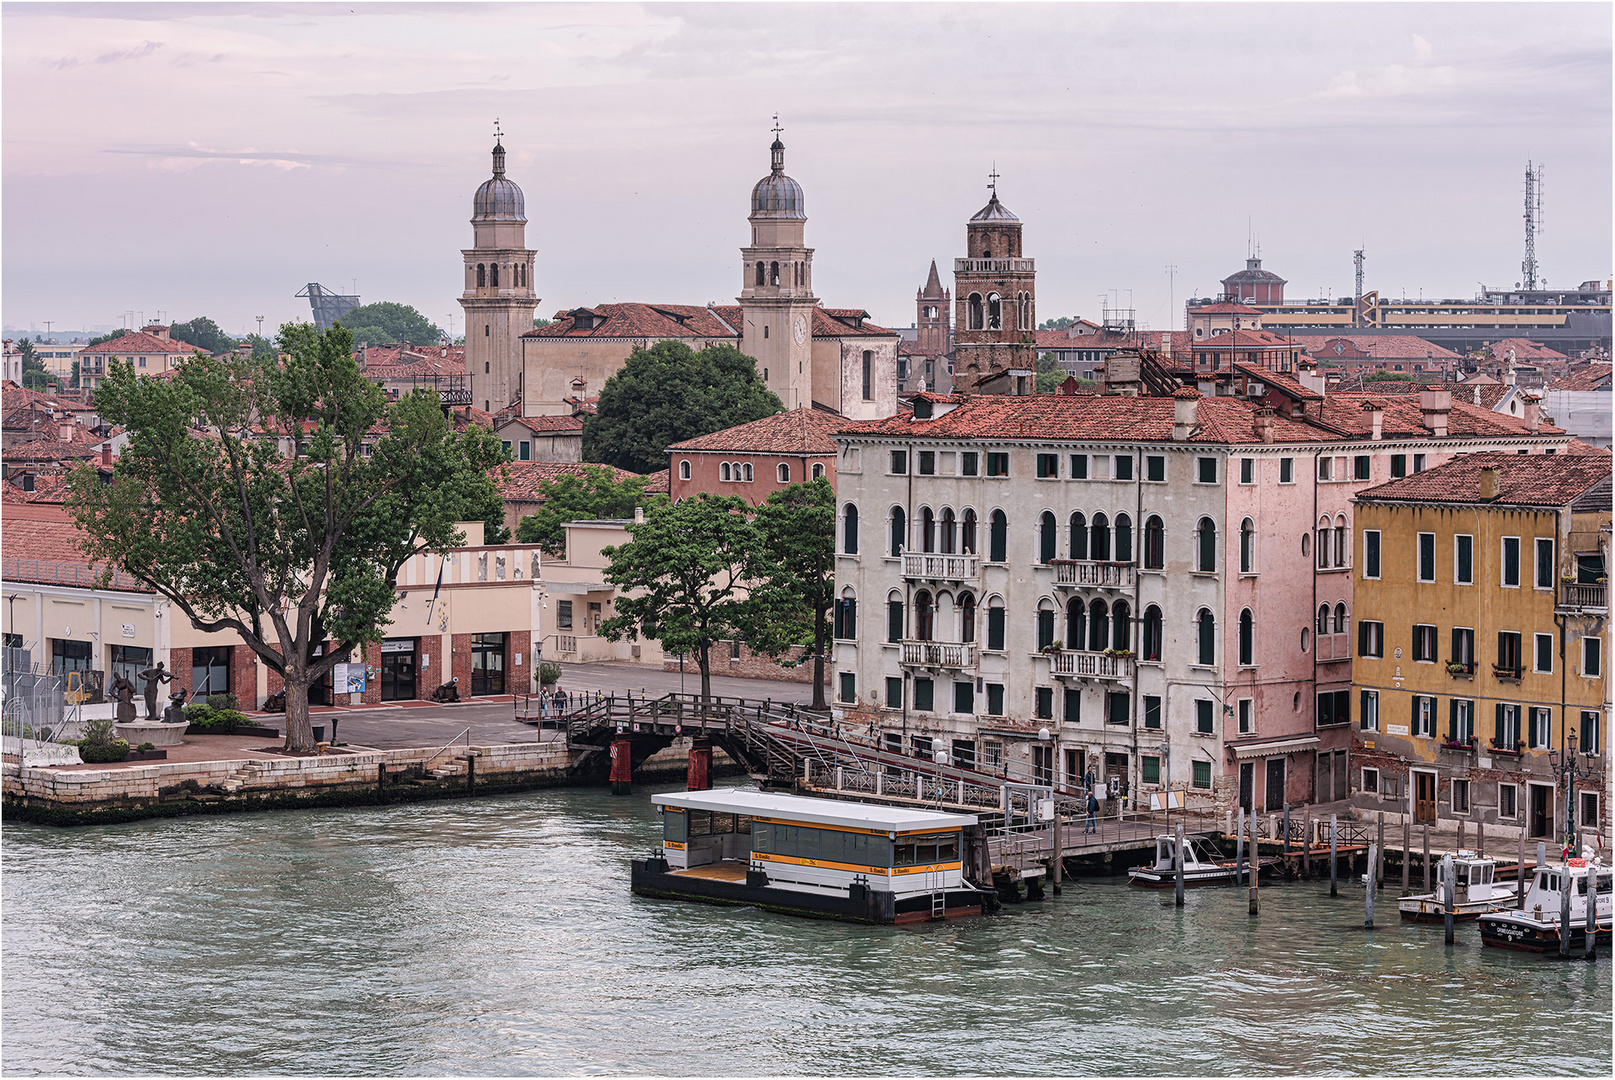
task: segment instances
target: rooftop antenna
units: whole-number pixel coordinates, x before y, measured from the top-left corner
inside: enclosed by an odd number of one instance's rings
[[[1169,277],[1169,306],[1168,313],[1169,327],[1175,320],[1171,313],[1175,308],[1175,295],[1174,291],[1175,275],[1178,268],[1176,264],[1167,264],[1165,271]]]
[[[1534,290],[1538,287],[1539,271],[1535,253],[1535,239],[1542,227],[1542,214],[1541,193],[1543,168],[1528,160],[1525,176],[1524,220],[1525,224],[1525,256],[1522,265],[1524,290]]]
[[[1363,293],[1363,280],[1365,253],[1363,249],[1359,248],[1354,251],[1353,261],[1355,270],[1355,299],[1352,322],[1353,327],[1359,326],[1360,311]]]

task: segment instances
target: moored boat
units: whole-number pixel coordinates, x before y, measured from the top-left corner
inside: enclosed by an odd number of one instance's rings
[[[1184,842],[1183,874],[1185,887],[1227,884],[1234,882],[1238,872],[1235,860],[1220,859],[1211,854],[1199,842],[1186,838]],[[1156,854],[1153,864],[1132,867],[1129,871],[1129,883],[1138,886],[1156,888],[1174,887],[1176,882],[1175,837],[1168,835],[1156,837]],[[1273,860],[1264,860],[1254,866],[1259,871],[1268,867]],[[1247,874],[1253,867],[1251,861],[1246,860]]]
[[[1586,924],[1589,881],[1596,891],[1595,914],[1596,943],[1607,944],[1611,941],[1611,871],[1596,858],[1569,859],[1564,865],[1538,867],[1526,895],[1523,909],[1489,912],[1479,917],[1482,942],[1489,946],[1544,953],[1559,951],[1564,890],[1570,891],[1569,950],[1577,955],[1586,949]]]
[[[1496,882],[1495,877],[1496,865],[1494,860],[1476,857],[1470,852],[1461,852],[1452,862],[1454,881],[1454,918],[1458,921],[1471,921],[1488,912],[1505,910],[1514,904],[1517,893],[1518,882]],[[1445,922],[1445,859],[1436,868],[1435,888],[1433,892],[1403,896],[1397,901],[1400,914],[1403,920],[1426,922]]]

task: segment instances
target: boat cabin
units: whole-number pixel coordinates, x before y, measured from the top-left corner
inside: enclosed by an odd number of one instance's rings
[[[1494,887],[1495,861],[1487,859],[1461,857],[1454,860],[1453,865],[1456,902],[1475,901],[1487,901],[1494,898]],[[1445,896],[1444,862],[1436,866],[1436,887],[1434,895],[1438,899]],[[1512,889],[1502,890],[1512,894]]]

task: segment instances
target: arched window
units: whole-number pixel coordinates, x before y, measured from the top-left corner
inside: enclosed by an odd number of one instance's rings
[[[1197,529],[1197,571],[1208,572],[1216,572],[1216,531],[1214,523],[1210,517],[1200,519]]]
[[[960,621],[959,640],[966,643],[975,641],[976,601],[972,594],[966,593],[959,597],[959,611]]]
[[[1044,564],[1051,563],[1057,556],[1057,523],[1053,512],[1045,511],[1040,515],[1039,540],[1039,561]]]
[[[1197,663],[1209,666],[1215,664],[1215,617],[1209,609],[1201,608],[1197,616]]]
[[[922,552],[931,553],[935,551],[935,519],[931,507],[923,507],[921,517],[921,531],[920,544]]]
[[[1084,649],[1086,642],[1086,610],[1084,602],[1080,597],[1073,597],[1068,601],[1066,610],[1067,626],[1067,647],[1074,649]]]
[[[857,621],[855,591],[849,586],[842,591],[841,597],[837,600],[833,614],[833,637],[837,639],[850,640],[856,639],[856,631]]]
[[[845,510],[843,529],[843,549],[845,554],[854,555],[858,553],[859,532],[858,521],[858,510],[856,504],[848,503]]]
[[[1104,513],[1095,513],[1090,528],[1089,558],[1095,561],[1106,561],[1110,559],[1110,530],[1108,518]]]
[[[477,288],[486,287],[486,264],[478,264],[476,271],[476,278]]]
[[[758,261],[755,266],[755,285],[762,286],[765,284],[765,265],[762,261]]]
[[[744,482],[751,482],[753,479],[753,468],[750,462],[744,464],[743,468],[744,472]]]
[[[1303,627],[1301,631],[1301,642],[1300,646],[1303,653],[1308,652],[1309,642],[1309,634],[1307,628]]]
[[[1333,564],[1337,567],[1344,567],[1348,565],[1349,543],[1348,539],[1349,531],[1343,515],[1337,515],[1334,527],[1334,551]]]
[[[1133,561],[1132,542],[1132,524],[1130,516],[1124,513],[1118,515],[1115,522],[1115,561],[1123,563],[1129,563]]]
[[[1125,600],[1117,600],[1112,609],[1112,648],[1118,651],[1131,649],[1131,629],[1130,606]]]
[[[1085,515],[1079,511],[1071,513],[1068,530],[1069,538],[1070,558],[1074,560],[1086,560],[1088,556],[1088,535]]]
[[[1330,568],[1330,522],[1327,516],[1319,519],[1316,531],[1316,548],[1317,568]]]
[[[1254,664],[1254,624],[1252,612],[1248,608],[1241,611],[1239,618],[1239,665],[1250,666]]]
[[[765,340],[770,338],[771,327],[767,324],[763,324],[763,337]]]
[[[790,467],[788,463],[780,463],[777,467],[777,477],[779,482],[783,484],[790,484]]]
[[[901,555],[906,543],[906,515],[901,506],[892,508],[890,522],[890,554],[894,556]]]
[[[1255,529],[1252,519],[1246,517],[1242,522],[1240,529],[1240,573],[1254,573]]]
[[[729,463],[725,462],[720,464],[720,481],[730,481],[732,478],[732,469]]]
[[[1007,562],[1007,518],[1002,510],[994,510],[990,519],[990,530],[988,562]]]
[[[982,300],[979,293],[971,293],[967,300],[967,328],[973,330],[979,330],[983,328],[983,317]]]
[[[944,507],[940,520],[940,551],[944,554],[954,554],[956,550],[956,522],[954,512],[951,508]]]
[[[691,463],[687,460],[682,460],[679,465],[679,476],[681,480],[687,481],[691,479]]]
[[[1164,528],[1162,520],[1159,516],[1153,515],[1146,520],[1144,535],[1143,561],[1145,569],[1164,569]]]
[[[498,264],[490,264],[490,287],[496,288],[499,287],[499,268]]]
[[[770,277],[769,284],[772,286],[779,286],[779,264],[776,260],[770,263]]]
[[[905,621],[905,604],[900,594],[894,590],[888,594],[887,609],[887,632],[886,641],[891,642],[899,642],[904,639]]]
[[[1019,329],[1026,330],[1033,330],[1033,308],[1030,294],[1024,292],[1019,295]]]
[[[823,478],[825,474],[823,463],[816,463],[812,465],[811,475],[814,480]]]
[[[1321,635],[1329,633],[1330,619],[1329,617],[1330,613],[1329,605],[1327,603],[1320,605],[1317,613],[1316,624],[1316,632]]]
[[[1095,652],[1102,651],[1109,646],[1109,617],[1108,608],[1104,601],[1095,598],[1089,605],[1088,649]]]
[[[1053,602],[1046,597],[1038,602],[1035,647],[1039,651],[1056,643],[1056,612]]]
[[[1334,611],[1333,630],[1334,634],[1344,634],[1348,632],[1348,619],[1346,606],[1342,603],[1337,603]]]
[[[935,610],[932,596],[928,590],[921,590],[914,596],[916,620],[915,633],[916,640],[927,641],[933,640],[934,634],[934,618]]]
[[[960,548],[962,554],[977,554],[977,519],[976,512],[968,507],[964,512],[961,524],[961,541]]]
[[[1301,538],[1301,554],[1303,558],[1308,557],[1310,550],[1309,544],[1310,540],[1310,534],[1303,534]]]
[[[987,295],[987,330],[997,330],[1002,328],[1002,303],[1000,295],[996,291]]]
[[[514,268],[515,274],[515,285],[521,287],[525,287],[525,266],[522,264],[516,264]]]
[[[1163,638],[1163,626],[1161,610],[1156,606],[1151,604],[1144,612],[1141,656],[1144,660],[1160,662],[1162,656]]]

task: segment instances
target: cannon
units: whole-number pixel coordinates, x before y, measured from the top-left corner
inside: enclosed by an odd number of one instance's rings
[[[431,700],[438,703],[458,703],[460,699],[457,686],[459,678],[455,677],[449,681],[437,687],[431,694]]]

